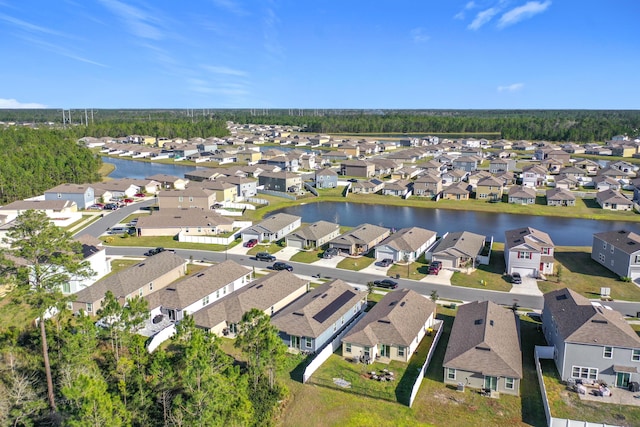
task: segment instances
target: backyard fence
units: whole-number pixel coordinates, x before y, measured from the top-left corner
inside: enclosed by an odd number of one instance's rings
[[[535,346],[534,357],[535,366],[543,402],[544,409],[548,427],[621,427],[602,423],[596,423],[566,419],[554,418],[551,414],[546,388],[543,377],[542,370],[539,359],[553,359],[554,356],[553,347],[543,346]]]
[[[168,339],[175,335],[176,331],[175,325],[171,325],[164,329],[153,336],[149,341],[147,345],[147,349],[150,354],[161,344]]]
[[[416,397],[422,381],[425,375],[438,343],[444,329],[444,326],[442,320],[436,320],[434,326],[434,330],[436,330],[436,334],[426,359],[424,363],[420,369],[420,372],[416,379],[411,392],[408,404],[409,407],[411,407]]]
[[[351,320],[337,336],[318,353],[305,369],[303,376],[303,383],[306,383],[317,369],[340,347],[342,339],[360,319],[364,316],[365,312],[361,311],[358,315],[351,319]]]

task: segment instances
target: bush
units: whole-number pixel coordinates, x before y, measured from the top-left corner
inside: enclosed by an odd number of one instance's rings
[[[620,277],[620,279],[622,282],[631,282],[632,280],[632,278],[628,276],[624,276]]]

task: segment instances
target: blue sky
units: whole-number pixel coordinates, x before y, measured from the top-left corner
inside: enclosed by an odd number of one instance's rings
[[[187,0],[32,0],[26,1],[0,0],[0,108],[38,107],[61,108],[313,108],[502,109],[525,108],[636,109],[640,108],[640,34],[638,30],[639,0],[411,0]]]

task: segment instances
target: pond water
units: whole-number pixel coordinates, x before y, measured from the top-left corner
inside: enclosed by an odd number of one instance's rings
[[[320,220],[325,220],[353,227],[366,222],[376,225],[397,229],[416,226],[436,231],[439,236],[447,232],[466,231],[493,237],[495,241],[503,242],[505,230],[529,226],[547,233],[557,246],[592,246],[592,235],[598,232],[623,229],[640,233],[640,223],[613,221],[605,221],[526,215],[521,215],[409,207],[378,205],[370,205],[354,203],[322,202],[324,203],[311,203],[287,208],[280,211],[303,217],[304,222],[310,223]]]
[[[118,179],[122,178],[143,179],[148,176],[159,174],[166,174],[183,178],[185,173],[198,169],[203,169],[205,168],[176,164],[168,164],[148,162],[138,161],[102,156],[102,162],[115,165],[115,170],[108,177]]]

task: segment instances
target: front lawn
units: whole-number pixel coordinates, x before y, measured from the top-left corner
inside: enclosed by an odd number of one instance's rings
[[[365,256],[360,257],[347,257],[341,261],[337,264],[337,268],[345,269],[347,270],[358,271],[363,269],[367,267],[372,264],[375,260],[371,257]]]
[[[425,277],[428,273],[428,263],[425,259],[423,254],[416,262],[410,263],[408,267],[407,264],[394,264],[389,268],[388,272],[388,276],[392,277],[396,277],[398,275],[403,278],[414,280],[420,280]]]
[[[204,250],[222,252],[240,243],[240,239],[234,240],[228,247],[224,245],[203,244],[199,243],[179,242],[172,236],[147,236],[143,237],[120,235],[110,235],[108,236],[100,236],[100,238],[107,246],[122,246],[145,247],[161,247],[177,249],[183,249]]]
[[[259,252],[266,252],[270,254],[273,254],[283,249],[283,247],[277,242],[270,243],[262,244],[260,243],[255,246],[247,251],[247,255],[255,255]]]
[[[305,263],[309,264],[322,259],[323,250],[313,249],[315,250],[300,251],[293,255],[290,259],[290,261],[295,262]]]
[[[509,292],[512,286],[507,275],[503,275],[506,269],[504,259],[504,244],[494,242],[492,248],[491,256],[489,265],[478,265],[474,271],[469,274],[462,272],[455,272],[451,279],[451,285],[458,286],[507,292]]]

